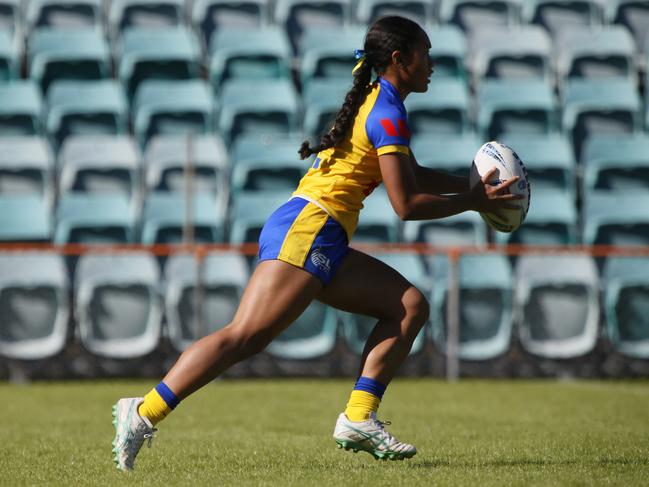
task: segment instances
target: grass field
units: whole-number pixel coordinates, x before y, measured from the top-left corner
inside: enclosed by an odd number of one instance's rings
[[[161,426],[151,449],[142,448],[133,474],[116,471],[111,459],[111,404],[120,396],[143,395],[154,382],[90,382],[19,385],[0,384],[2,419],[0,429],[0,484],[9,486],[28,485],[293,485],[297,486],[457,485],[649,485],[649,382],[462,381],[454,385],[430,379],[400,380],[389,386],[378,416],[392,421],[391,433],[418,446],[419,454],[408,462],[380,462],[365,453],[355,454],[336,449],[331,436],[335,419],[346,400],[352,380],[219,381],[188,398]]]

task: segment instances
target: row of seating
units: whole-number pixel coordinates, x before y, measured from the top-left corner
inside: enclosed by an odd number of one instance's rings
[[[146,355],[156,349],[162,333],[166,333],[176,349],[182,351],[196,339],[222,327],[232,319],[250,275],[243,256],[228,252],[212,253],[205,257],[200,274],[201,286],[197,287],[198,266],[193,256],[181,254],[170,257],[161,273],[153,255],[134,252],[111,255],[94,254],[81,256],[71,283],[67,275],[62,257],[49,253],[0,253],[0,315],[2,319],[0,355],[21,359],[35,359],[55,355],[64,348],[72,315],[82,343],[90,352],[106,357],[125,359]],[[459,262],[460,310],[459,357],[468,360],[488,360],[508,352],[515,323],[521,343],[530,353],[551,358],[571,358],[591,352],[600,334],[600,306],[604,311],[607,336],[618,351],[630,357],[649,358],[649,314],[646,309],[649,295],[649,260],[645,258],[609,258],[600,281],[592,258],[586,255],[523,256],[513,269],[504,255],[464,255]],[[320,357],[334,350],[338,328],[352,351],[361,355],[365,341],[376,322],[372,318],[340,312],[314,301],[302,316],[267,348],[270,354],[296,360]],[[446,308],[448,297],[448,261],[445,256],[433,256],[423,260],[413,254],[385,254],[376,256],[401,272],[429,298],[431,305],[430,323],[415,340],[411,354],[419,353],[426,339],[432,338],[437,347],[445,351]]]

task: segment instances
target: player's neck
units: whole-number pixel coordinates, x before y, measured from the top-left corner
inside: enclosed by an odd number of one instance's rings
[[[398,75],[388,69],[387,71],[381,74],[381,78],[389,82],[395,89],[399,94],[402,101],[404,101],[410,92],[402,81],[398,76]]]

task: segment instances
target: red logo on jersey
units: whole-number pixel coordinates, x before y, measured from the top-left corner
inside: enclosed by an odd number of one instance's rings
[[[397,121],[398,131],[392,120],[385,118],[387,119],[381,119],[380,122],[387,135],[392,137],[401,136],[405,138],[410,138],[411,134],[408,128],[406,121],[403,119],[398,119]]]

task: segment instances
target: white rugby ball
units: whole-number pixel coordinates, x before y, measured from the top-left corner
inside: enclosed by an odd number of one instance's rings
[[[505,208],[493,213],[480,213],[484,221],[492,228],[498,231],[508,233],[513,232],[523,223],[529,208],[531,193],[526,169],[523,163],[516,153],[510,147],[495,141],[485,143],[478,151],[473,161],[470,173],[470,184],[472,188],[493,166],[497,169],[488,182],[492,185],[497,185],[504,181],[519,175],[519,180],[509,187],[510,193],[524,196],[523,198],[509,202],[518,208],[514,209]]]

